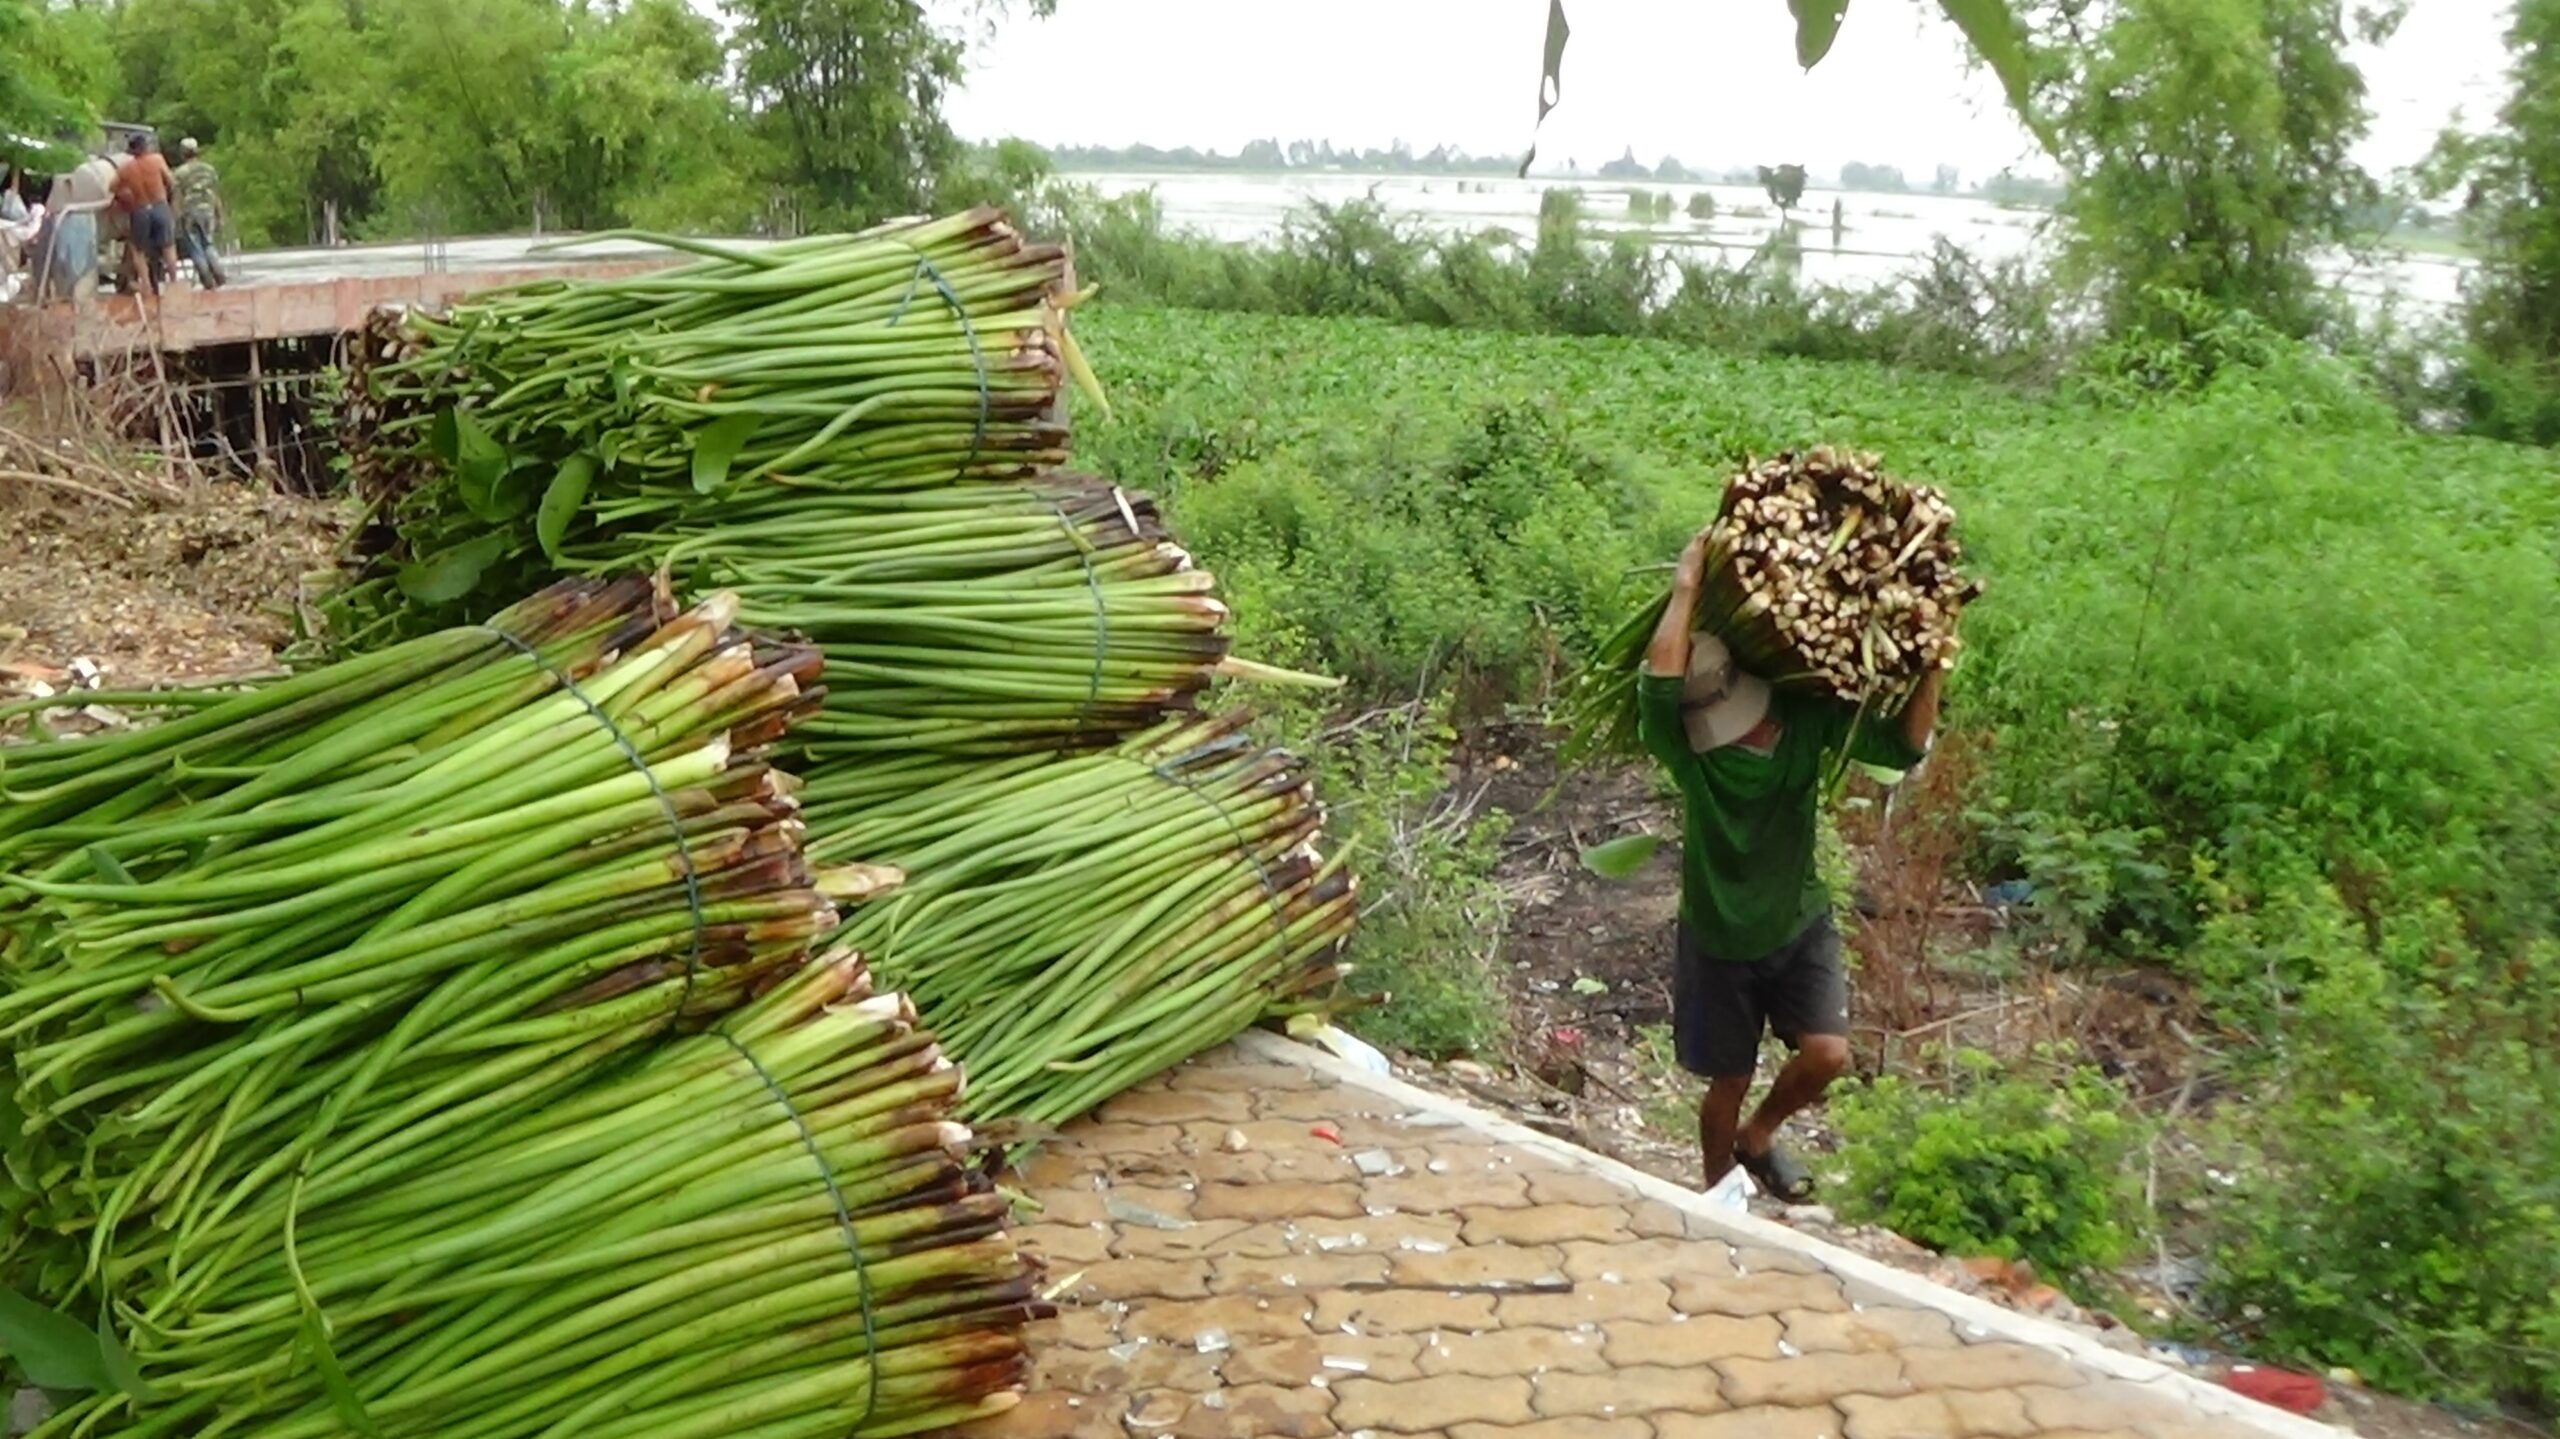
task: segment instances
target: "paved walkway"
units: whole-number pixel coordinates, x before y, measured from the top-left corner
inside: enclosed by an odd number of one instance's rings
[[[1969,1435],[2157,1439],[2261,1439],[2338,1433],[1761,1221],[1711,1211],[1689,1192],[1509,1123],[1265,1035],[1253,1035],[1116,1101],[1045,1148],[1024,1175],[1046,1212],[1027,1231],[1068,1287],[1062,1317],[1032,1331],[1038,1367],[1029,1399],[969,1439],[1447,1435],[1455,1439],[1942,1439]]]

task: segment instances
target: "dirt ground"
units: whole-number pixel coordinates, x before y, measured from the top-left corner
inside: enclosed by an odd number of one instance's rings
[[[253,484],[189,476],[134,486],[122,494],[85,493],[0,473],[0,703],[78,689],[126,689],[165,683],[221,680],[274,670],[276,650],[290,640],[308,575],[328,568],[341,521],[334,504],[279,495]]]

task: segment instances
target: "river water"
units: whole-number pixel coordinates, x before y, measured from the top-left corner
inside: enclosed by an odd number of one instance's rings
[[[1170,223],[1227,241],[1256,242],[1276,237],[1288,215],[1318,201],[1330,204],[1372,196],[1394,213],[1446,234],[1500,230],[1525,238],[1533,234],[1543,192],[1551,188],[1579,189],[1586,223],[1601,233],[1645,233],[1665,255],[1744,265],[1770,240],[1781,220],[1776,209],[1756,185],[1321,173],[1109,172],[1066,175],[1108,197],[1152,188]],[[1804,280],[1858,287],[1888,284],[1912,270],[1914,260],[1943,236],[1985,263],[2039,252],[2050,244],[2052,216],[2041,209],[2008,207],[1970,196],[1811,191],[1797,209]],[[2457,302],[2464,263],[2446,255],[2391,251],[2360,264],[2341,254],[2323,264],[2323,272],[2369,311],[2391,297],[2414,311],[2435,311]],[[1631,187],[1672,196],[1672,215],[1664,221],[1629,219],[1626,200]],[[1715,215],[1703,221],[1686,214],[1691,195],[1710,195]]]

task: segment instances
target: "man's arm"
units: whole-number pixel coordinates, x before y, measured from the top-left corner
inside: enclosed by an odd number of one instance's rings
[[[1930,749],[1941,706],[1943,670],[1932,667],[1922,681],[1905,710],[1902,719],[1902,735],[1911,749],[1924,754]]]
[[[1682,551],[1675,571],[1671,593],[1660,623],[1647,649],[1644,666],[1646,674],[1671,678],[1686,678],[1697,599],[1702,586],[1707,534],[1701,530]]]

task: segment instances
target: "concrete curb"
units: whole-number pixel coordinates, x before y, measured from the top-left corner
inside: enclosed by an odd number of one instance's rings
[[[2105,1376],[2143,1384],[2204,1414],[2243,1424],[2278,1439],[2338,1439],[2350,1432],[2269,1406],[2145,1357],[2127,1354],[2048,1320],[2001,1307],[1775,1223],[1711,1206],[1701,1193],[1473,1106],[1358,1066],[1320,1049],[1262,1030],[1249,1030],[1236,1041],[1240,1050],[1266,1062],[1300,1065],[1395,1101],[1413,1112],[1601,1177],[1680,1211],[1697,1227],[1739,1244],[1794,1253],[1821,1265],[1845,1282],[1853,1299],[1937,1310],[1977,1335],[2038,1346]]]

